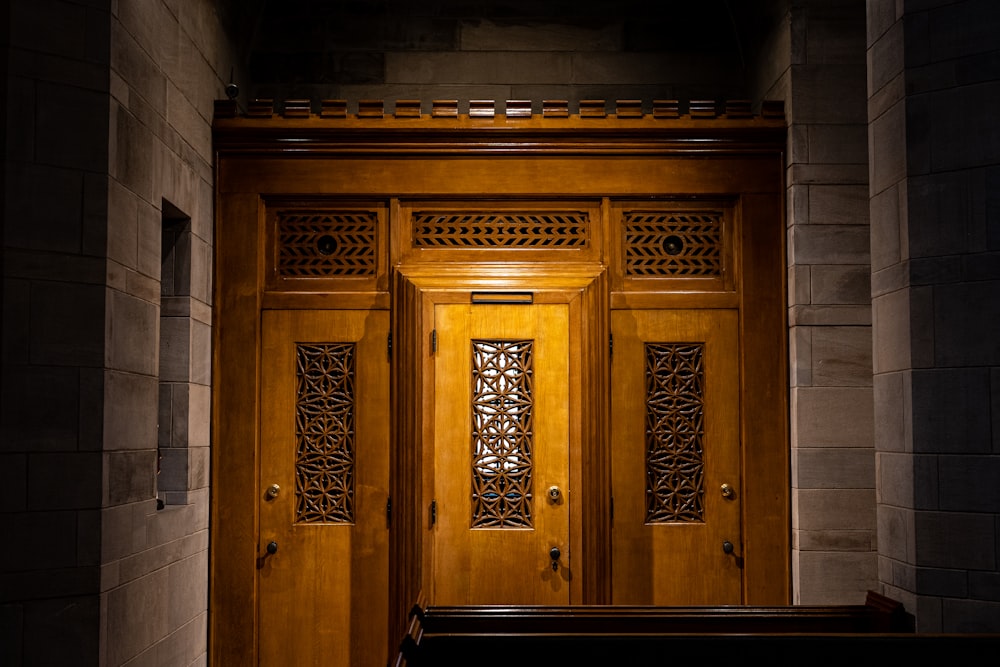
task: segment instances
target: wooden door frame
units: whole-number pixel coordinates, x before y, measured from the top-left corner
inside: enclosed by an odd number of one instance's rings
[[[421,433],[420,392],[402,372],[423,365],[424,292],[447,294],[448,287],[406,261],[405,232],[395,227],[400,198],[588,198],[602,202],[602,233],[579,259],[593,277],[565,290],[580,290],[580,309],[596,317],[586,347],[595,351],[608,344],[608,308],[708,307],[735,303],[740,309],[742,409],[756,418],[742,420],[745,546],[747,551],[745,603],[785,605],[791,602],[791,544],[784,201],[785,118],[765,104],[766,115],[752,116],[740,105],[735,113],[696,118],[665,110],[639,116],[567,117],[438,117],[394,118],[338,114],[279,117],[255,103],[252,116],[240,115],[233,101],[217,104],[214,124],[216,203],[210,535],[209,643],[211,664],[256,666],[256,587],[258,472],[260,315],[262,308],[392,308],[393,415],[391,476],[393,512],[390,602],[396,606],[389,643],[402,636],[405,614],[420,594],[422,514],[418,448],[404,448],[405,433]],[[739,220],[741,281],[734,291],[716,294],[629,289],[621,280],[616,234],[609,233],[608,208],[611,201],[662,195],[731,200]],[[362,283],[328,282],[320,289],[275,289],[267,283],[267,203],[276,197],[320,201],[381,201],[389,213],[379,242],[389,257],[373,280]],[[610,573],[607,539],[608,493],[595,493],[587,502],[595,526],[578,551],[592,574]],[[602,401],[590,428],[583,429],[600,467],[607,461],[609,407]],[[582,600],[597,604],[610,600],[610,576],[594,576],[583,584]],[[608,366],[598,360],[587,386],[608,386]],[[593,474],[594,485],[606,483],[607,469]],[[465,275],[466,289],[480,279]]]
[[[469,303],[472,292],[532,292],[534,303],[556,303],[569,305],[572,377],[579,378],[579,386],[570,386],[571,414],[579,415],[570,425],[570,485],[571,493],[571,552],[577,554],[570,590],[571,598],[587,605],[609,602],[610,565],[606,548],[610,535],[607,492],[610,482],[606,451],[610,396],[603,390],[609,378],[607,276],[604,266],[599,265],[474,267],[466,266],[416,265],[397,267],[394,280],[393,339],[399,341],[398,352],[393,357],[393,412],[398,417],[391,437],[396,470],[393,494],[409,511],[394,535],[393,552],[407,554],[393,571],[400,577],[392,586],[394,599],[402,609],[424,596],[425,578],[430,572],[431,542],[429,508],[434,486],[433,472],[423,465],[430,455],[427,449],[433,441],[433,399],[424,388],[433,386],[434,362],[429,332],[433,327],[435,305],[447,303]],[[584,470],[580,463],[583,459],[593,462]]]

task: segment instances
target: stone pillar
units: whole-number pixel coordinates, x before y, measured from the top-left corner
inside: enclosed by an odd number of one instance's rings
[[[787,180],[788,274],[792,470],[793,602],[804,604],[861,604],[876,581],[870,291],[865,73],[862,49],[865,26],[864,3],[860,0],[837,0],[823,3],[792,1],[788,21],[788,68],[771,96],[784,97],[790,122]]]
[[[868,54],[872,272],[879,551],[879,578],[887,594],[899,600],[916,616],[918,632],[1000,631],[1000,403],[1000,128],[995,120],[1000,96],[997,65],[1000,5],[988,0],[906,3],[895,0],[868,0]]]

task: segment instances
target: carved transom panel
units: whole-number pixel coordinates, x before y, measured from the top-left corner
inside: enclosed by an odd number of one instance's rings
[[[703,494],[704,468],[704,392],[703,345],[699,343],[645,343],[646,372],[646,523],[704,522]]]
[[[637,210],[624,212],[625,240],[625,275],[629,277],[718,277],[722,275],[723,267],[722,237],[723,213],[715,211],[680,211]]]
[[[277,213],[277,274],[284,278],[369,277],[376,275],[377,265],[376,235],[378,219],[376,212],[359,210],[285,210]]]
[[[473,248],[564,249],[581,248],[587,246],[589,217],[587,211],[547,211],[535,212],[461,211],[416,211],[412,214],[414,247],[425,248]]]
[[[524,528],[532,526],[532,470],[533,424],[532,360],[533,340],[480,340],[472,340],[472,528]]]
[[[355,343],[310,343],[296,345],[297,381],[295,416],[295,435],[296,439],[295,466],[296,523],[354,523],[355,407]]]

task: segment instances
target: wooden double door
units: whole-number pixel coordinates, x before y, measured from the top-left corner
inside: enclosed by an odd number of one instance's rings
[[[421,469],[426,482],[417,502],[427,507],[419,533],[427,566],[421,588],[431,604],[567,605],[584,603],[585,578],[610,578],[611,604],[730,605],[743,603],[738,312],[729,309],[625,310],[610,312],[610,348],[595,363],[610,363],[609,387],[584,392],[584,322],[570,302],[478,303],[471,299],[431,304],[431,316],[419,338],[429,343],[421,381],[426,399]],[[383,664],[391,650],[390,629],[391,530],[389,313],[383,310],[265,310],[262,315],[260,504],[258,602],[260,664]],[[610,407],[609,488],[601,489],[587,468],[603,466],[579,443],[590,411],[601,409],[601,395]],[[609,573],[582,555],[585,534],[604,518],[594,512],[587,495],[608,495]]]

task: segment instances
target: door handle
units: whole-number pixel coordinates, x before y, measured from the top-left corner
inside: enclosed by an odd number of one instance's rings
[[[551,559],[551,566],[553,571],[558,570],[558,562],[561,556],[561,551],[557,546],[553,546],[550,550],[549,554]]]

